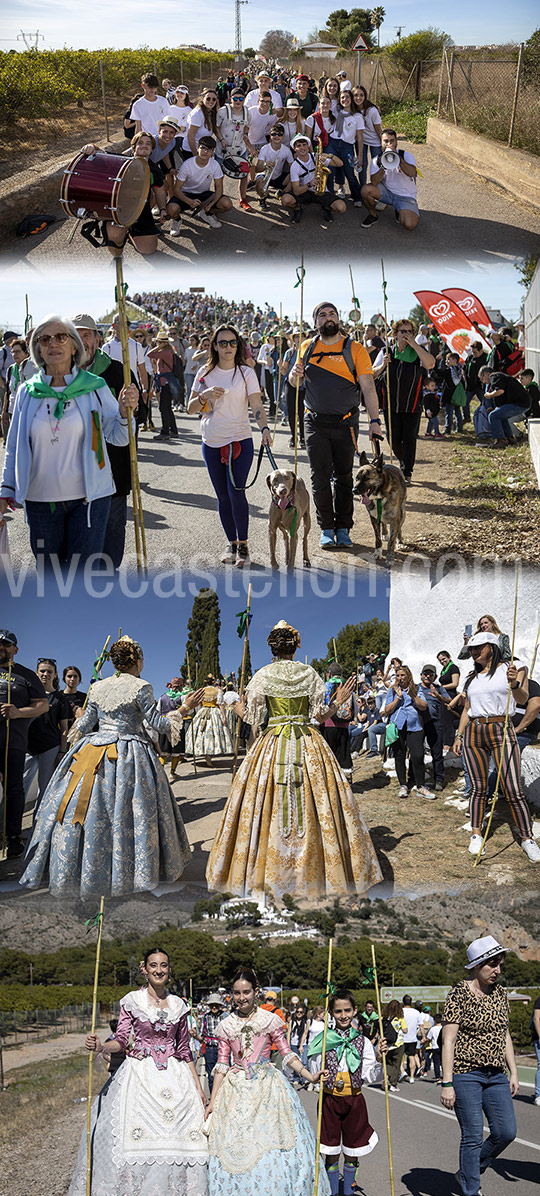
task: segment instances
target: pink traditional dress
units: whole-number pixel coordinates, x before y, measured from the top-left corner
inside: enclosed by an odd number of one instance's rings
[[[272,1048],[278,1050],[285,1065],[297,1057],[287,1044],[284,1023],[276,1014],[257,1007],[247,1018],[231,1013],[217,1027],[218,1059],[214,1075],[222,1073],[225,1077],[217,1094],[208,1129],[209,1161],[209,1196],[313,1196],[315,1177],[316,1143],[309,1121],[295,1091],[283,1075],[269,1061]],[[330,1188],[323,1162],[321,1163],[317,1196],[329,1196]]]
[[[189,1065],[191,1061],[186,1001],[168,994],[166,1008],[158,1008],[151,1003],[146,989],[128,993],[123,999],[115,1038],[128,1050],[128,1056],[100,1093],[92,1108],[91,1196],[207,1196],[207,1138],[202,1132],[204,1109]],[[82,1136],[75,1173],[67,1196],[86,1196],[87,1142],[86,1127]]]

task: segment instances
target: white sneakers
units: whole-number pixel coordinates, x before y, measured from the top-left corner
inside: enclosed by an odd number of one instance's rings
[[[408,787],[405,785],[401,786],[400,786],[399,790],[398,795],[399,798],[408,798],[409,794]]]
[[[177,237],[181,235],[181,223],[180,219],[174,219],[173,218],[169,235],[173,237]]]
[[[521,842],[521,847],[531,862],[540,862],[540,846],[531,838]]]
[[[485,854],[485,850],[482,846],[482,837],[477,834],[472,834],[469,845],[468,850],[472,855],[478,855],[482,850],[482,854]]]
[[[437,795],[429,790],[425,786],[417,789],[417,794],[427,800],[436,800]]]
[[[222,227],[221,222],[214,217],[210,212],[201,211],[199,214],[199,218],[210,227],[216,229]]]

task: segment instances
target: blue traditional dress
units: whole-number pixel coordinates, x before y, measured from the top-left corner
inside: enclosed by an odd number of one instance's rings
[[[271,1049],[277,1048],[285,1064],[298,1058],[287,1043],[283,1021],[274,1013],[258,1008],[247,1019],[232,1013],[217,1026],[218,1061],[213,1074],[223,1073],[225,1077],[216,1097],[208,1131],[209,1163],[208,1178],[209,1196],[313,1196],[315,1179],[316,1143],[309,1121],[296,1093],[284,1076],[269,1061]],[[330,1187],[325,1170],[321,1165],[316,1196],[330,1196]]]
[[[174,741],[178,739],[182,720],[177,711],[163,717],[158,713],[151,684],[129,674],[119,674],[93,684],[86,710],[69,734],[72,745],[54,773],[42,800],[25,860],[27,866],[19,884],[35,889],[47,882],[54,896],[77,895],[84,899],[101,895],[121,896],[154,889],[161,883],[178,880],[191,854],[183,821],[164,771],[145,730],[144,721],[156,732],[165,732]]]

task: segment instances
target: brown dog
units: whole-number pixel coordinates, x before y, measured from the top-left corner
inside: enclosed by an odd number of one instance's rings
[[[276,539],[278,528],[282,532],[285,544],[286,565],[289,572],[294,569],[300,523],[303,519],[303,567],[310,567],[308,552],[308,536],[311,525],[309,496],[305,483],[291,471],[277,470],[267,475],[266,481],[272,496],[269,515],[270,564],[272,569],[280,568],[276,557]]]
[[[360,457],[360,468],[357,474],[353,493],[362,498],[367,508],[375,535],[375,560],[382,558],[382,534],[387,538],[386,563],[392,563],[394,556],[394,549],[400,546],[401,532],[405,516],[405,506],[407,494],[406,482],[400,469],[391,465],[385,465],[382,453],[371,462],[363,451]]]

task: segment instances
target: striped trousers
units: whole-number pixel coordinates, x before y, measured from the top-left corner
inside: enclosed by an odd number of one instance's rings
[[[500,764],[504,730],[504,722],[483,723],[470,719],[465,729],[463,741],[463,755],[471,780],[470,809],[471,826],[481,828],[487,794],[489,762],[492,756],[498,770]],[[522,787],[520,771],[520,753],[513,725],[508,722],[499,788],[507,799],[516,828],[521,840],[533,837],[529,811]]]

